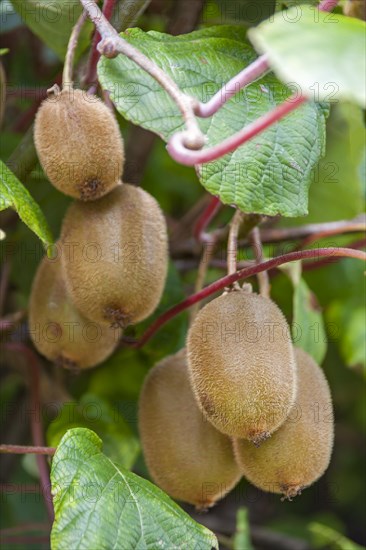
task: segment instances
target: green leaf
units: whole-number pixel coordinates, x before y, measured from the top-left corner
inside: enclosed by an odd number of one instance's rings
[[[47,433],[47,437],[48,445],[54,447],[58,446],[64,434],[70,429],[76,427],[83,427],[92,429],[102,438],[105,452],[110,459],[117,462],[127,469],[131,469],[135,462],[140,450],[139,442],[132,432],[126,421],[117,408],[113,408],[105,401],[96,395],[90,394],[84,394],[79,402],[69,402],[65,403],[56,418],[49,426]]]
[[[293,340],[296,346],[300,347],[310,354],[318,364],[321,364],[325,356],[327,348],[327,339],[324,324],[323,317],[315,295],[310,289],[305,281],[301,276],[301,262],[293,262],[287,265],[282,270],[288,275],[293,285],[294,290],[293,297],[293,310],[292,333]]]
[[[350,100],[366,107],[366,92],[364,75],[366,71],[364,41],[366,24],[360,20],[337,14],[331,14],[303,5],[277,14],[274,18],[262,23],[247,33],[258,51],[267,54],[270,65],[281,80],[288,84],[296,82],[303,95],[318,101],[329,101]]]
[[[249,142],[214,162],[197,167],[198,175],[203,186],[211,193],[218,196],[223,203],[236,205],[243,211],[270,215],[299,216],[307,213],[307,198],[312,170],[324,152],[325,136],[325,111],[323,106],[309,102]],[[125,39],[143,52],[172,77],[182,90],[205,102],[231,78],[257,58],[251,45],[247,42],[245,28],[234,26],[219,26],[205,29],[177,37],[151,31],[146,33],[139,29],[131,29],[121,34]],[[155,80],[125,56],[119,56],[114,59],[102,58],[98,65],[98,75],[103,88],[109,90],[119,112],[127,119],[156,133],[166,141],[176,132],[183,129],[182,117],[176,105]],[[231,98],[212,118],[199,120],[200,127],[207,136],[207,146],[213,146],[270,110],[290,95],[290,91],[270,73]]]
[[[82,6],[78,0],[59,0],[56,2],[40,2],[37,0],[12,0],[12,4],[27,26],[48,46],[55,51],[61,60],[64,59],[68,43],[72,29],[80,15],[82,10]],[[90,36],[92,28],[91,22],[87,21],[81,33],[76,52],[76,58],[85,49],[90,41]]]
[[[358,369],[361,371],[366,368],[366,330],[365,326],[366,308],[364,301],[356,299],[353,297],[347,300],[336,300],[331,303],[326,311],[326,318],[329,328],[333,334],[342,358],[347,366]]]
[[[0,48],[0,56],[6,55],[10,50],[8,49],[10,48]]]
[[[0,211],[10,207],[14,209],[20,217],[37,236],[41,239],[45,246],[49,247],[54,242],[46,220],[40,208],[26,189],[4,163],[0,160]]]
[[[361,550],[365,548],[357,544],[335,530],[328,526],[317,522],[312,522],[309,526],[309,530],[312,535],[314,547],[317,548],[328,548],[336,550]]]
[[[246,508],[242,507],[238,509],[236,519],[236,532],[234,536],[233,546],[233,550],[254,550],[251,542],[250,533],[250,528],[249,523],[248,512]]]
[[[170,550],[184,548],[207,549],[218,548],[216,537],[207,529],[196,522],[159,489],[146,480],[116,465],[101,452],[102,443],[95,433],[83,428],[77,428],[66,432],[53,458],[51,473],[52,492],[54,496],[55,518],[51,535],[51,546],[53,550],[85,549],[96,548],[103,550],[114,548],[156,549],[161,548]]]

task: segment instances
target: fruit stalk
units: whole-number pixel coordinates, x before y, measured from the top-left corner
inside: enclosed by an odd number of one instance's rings
[[[256,264],[259,265],[263,260],[263,249],[259,229],[256,225],[253,229],[250,236],[252,242],[252,246],[255,258]],[[257,278],[259,287],[259,291],[262,296],[269,298],[270,296],[270,285],[268,273],[267,271],[257,273]]]
[[[230,227],[228,240],[227,251],[227,270],[229,276],[237,271],[237,261],[238,239],[239,230],[244,217],[244,213],[237,209],[230,223]]]
[[[62,78],[62,87],[68,86],[72,87],[73,83],[72,72],[75,53],[81,31],[86,20],[86,13],[84,10],[81,14],[72,30],[68,44],[67,49],[63,71]]]
[[[349,248],[340,247],[338,248],[320,248],[316,249],[295,251],[276,257],[257,265],[247,267],[233,274],[224,277],[209,285],[201,291],[190,296],[181,302],[169,309],[154,321],[138,341],[131,344],[133,347],[140,348],[166,323],[171,319],[189,307],[219,291],[239,280],[248,278],[260,272],[266,271],[292,261],[325,257],[349,257],[366,261],[366,253],[362,251]]]

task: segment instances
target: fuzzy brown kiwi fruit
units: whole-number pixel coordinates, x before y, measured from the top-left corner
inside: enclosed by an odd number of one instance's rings
[[[284,422],[294,402],[296,393],[296,368],[289,327],[282,313],[273,301],[269,299],[243,289],[239,289],[224,294],[208,303],[198,314],[189,331],[187,341],[187,352],[192,385],[199,404],[206,416],[217,429],[231,436],[248,439],[257,444],[264,440]]]
[[[117,330],[91,322],[78,312],[66,290],[65,280],[60,259],[50,260],[46,257],[41,261],[34,279],[30,297],[29,310],[29,329],[31,337],[38,351],[50,360],[61,366],[74,370],[92,367],[106,359],[114,350],[122,333]]]
[[[48,178],[55,187],[64,193],[77,199],[88,201],[97,199],[109,192],[120,183],[124,159],[124,150],[123,143],[118,125],[113,115],[109,109],[100,99],[81,90],[67,89],[60,91],[56,89],[56,93],[44,100],[36,115],[34,130],[34,138],[37,151],[41,164]]]
[[[347,0],[343,6],[343,10],[345,15],[363,20],[364,22],[366,19],[366,4],[365,0]]]
[[[296,402],[288,418],[275,434],[257,449],[244,440],[236,440],[234,444],[236,457],[242,471],[249,481],[261,489],[265,491],[283,494],[285,498],[291,499],[322,476],[329,464],[332,450],[334,434],[334,426],[331,395],[327,381],[321,369],[307,353],[300,349],[296,349],[296,357],[298,369],[298,392]]]
[[[200,509],[207,509],[234,487],[241,477],[234,458],[231,440],[206,421],[198,407],[191,388],[187,369],[186,354],[184,349],[173,355],[168,357],[156,365],[149,373],[144,383],[139,402],[139,428],[145,459],[154,482],[175,499],[193,504]]]
[[[154,198],[142,189],[128,184],[124,184],[98,201],[85,203],[79,202],[72,204],[65,216],[62,229],[61,239],[64,250],[62,257],[67,277],[68,288],[78,309],[87,317],[98,322],[123,327],[142,320],[151,314],[159,303],[166,279],[168,259],[166,222],[158,204]]]

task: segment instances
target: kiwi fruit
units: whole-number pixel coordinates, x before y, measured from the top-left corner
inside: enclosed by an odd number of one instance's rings
[[[106,359],[115,349],[121,334],[121,330],[116,330],[91,322],[78,312],[67,292],[60,258],[51,261],[46,256],[40,264],[33,282],[30,298],[29,309],[29,331],[35,346],[39,352],[51,361],[61,366],[74,370],[92,367]]]
[[[197,315],[188,333],[187,344],[188,361],[192,386],[199,404],[206,417],[218,430],[232,437],[247,439],[258,445],[280,426],[286,419],[295,400],[296,392],[296,366],[289,328],[283,314],[272,300],[243,289],[238,289],[224,294],[208,303]]]
[[[60,90],[56,87],[56,93],[44,100],[39,109],[35,118],[34,135],[35,144],[40,162],[48,178],[55,187],[65,194],[80,200],[95,200],[106,194],[119,184],[124,160],[124,150],[123,143],[118,125],[111,111],[100,99],[81,90],[67,89]]]
[[[366,4],[365,0],[347,0],[343,6],[343,10],[344,14],[348,16],[353,17],[360,19],[364,21],[366,20]]]
[[[167,232],[165,220],[158,204],[152,196],[140,188],[127,184],[123,184],[98,201],[73,203],[65,215],[61,236],[63,251],[62,257],[67,279],[68,289],[78,309],[88,318],[98,322],[122,327],[141,321],[150,315],[159,303],[164,287],[168,266]]]
[[[291,499],[322,476],[329,464],[332,450],[334,434],[334,425],[331,396],[328,384],[322,370],[306,352],[300,349],[296,349],[296,356],[298,371],[298,392],[296,402],[288,418],[272,437],[257,449],[244,440],[235,440],[234,445],[236,458],[243,473],[249,481],[262,490],[275,493],[283,494],[285,498]]]
[[[231,440],[206,421],[198,407],[189,380],[185,348],[177,353],[166,358],[156,365],[149,373],[143,385],[139,403],[139,428],[144,455],[149,471],[154,482],[173,498],[195,505],[199,509],[207,509],[234,487],[241,477],[238,467],[235,462]]]

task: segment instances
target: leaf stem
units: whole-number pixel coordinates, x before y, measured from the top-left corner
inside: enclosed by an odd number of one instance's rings
[[[237,272],[222,278],[209,285],[199,292],[190,296],[181,302],[169,309],[154,321],[138,341],[132,344],[133,347],[140,348],[166,323],[171,319],[196,303],[222,290],[235,282],[252,276],[258,273],[272,269],[288,262],[307,259],[326,257],[347,257],[354,258],[366,261],[366,253],[362,251],[349,248],[338,247],[340,248],[323,248],[307,250],[294,251],[271,259],[256,265],[247,267]]]
[[[86,12],[83,10],[72,30],[68,44],[62,76],[62,87],[70,86],[72,88],[73,84],[73,80],[72,75],[75,53],[81,31],[86,20]]]
[[[203,118],[209,117],[216,113],[220,109],[222,105],[239,92],[243,88],[265,74],[270,69],[268,63],[266,55],[262,55],[230,80],[206,103],[199,102],[198,106],[195,111],[196,115]]]
[[[194,149],[201,148],[204,143],[204,137],[198,125],[194,112],[197,102],[194,98],[183,93],[172,79],[145,55],[121,37],[119,35],[103,14],[95,2],[88,0],[80,0],[91,21],[95,24],[102,38],[97,47],[98,51],[103,55],[109,58],[115,57],[120,53],[126,56],[133,61],[157,81],[177,104],[180,110],[186,125],[186,131],[182,133],[182,137],[183,141],[186,146]]]
[[[249,124],[241,130],[220,143],[214,146],[204,149],[195,151],[187,148],[185,144],[185,132],[178,132],[173,135],[168,142],[167,149],[171,157],[178,162],[185,165],[192,166],[213,161],[235,150],[240,146],[268,128],[296,109],[306,101],[305,96],[295,96],[293,95],[284,102],[276,107],[271,111],[263,115]]]

